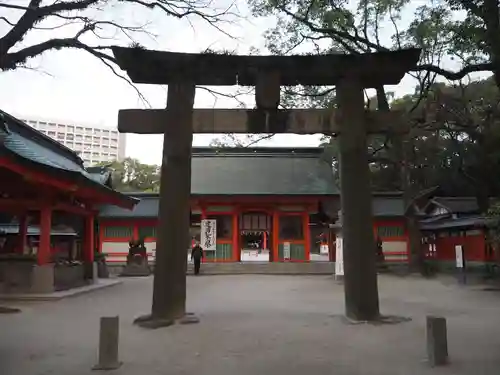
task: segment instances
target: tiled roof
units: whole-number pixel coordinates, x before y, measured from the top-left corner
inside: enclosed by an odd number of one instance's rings
[[[30,127],[7,113],[0,110],[0,153],[4,155],[15,159],[17,162],[26,163],[33,167],[37,167],[47,173],[52,174],[58,178],[67,178],[80,184],[87,184],[91,187],[118,198],[129,206],[135,204],[136,200],[130,197],[126,196],[114,191],[92,176],[85,168],[82,161],[76,153],[58,142]]]
[[[128,219],[133,218],[153,218],[158,216],[159,200],[159,195],[156,193],[130,193],[131,195],[140,199],[140,202],[135,206],[133,210],[126,210],[113,206],[105,206],[101,208],[99,217],[118,218]],[[372,198],[373,216],[378,217],[400,217],[404,216],[404,206],[402,197],[394,196],[386,196],[386,193],[379,196],[376,192]],[[328,215],[332,217],[336,217],[340,205],[340,201],[331,201],[331,198],[323,201],[323,205],[327,204],[326,210]]]
[[[441,220],[425,222],[424,220],[420,221],[420,226],[421,230],[428,230],[428,231],[444,229],[460,228],[471,227],[481,227],[486,225],[486,221],[484,217],[478,216],[471,216],[467,217],[462,217],[454,219],[452,218],[446,218]]]
[[[391,197],[374,195],[372,199],[372,208],[373,216],[378,217],[403,217],[405,214],[405,207],[403,199],[401,196],[395,196]]]
[[[94,166],[90,167],[85,168],[89,174],[89,177],[95,181],[110,188],[113,188],[112,183],[112,172],[109,168],[101,166]]]
[[[191,194],[199,196],[238,196],[250,195],[257,196],[272,195],[289,196],[293,195],[316,196],[324,197],[338,195],[338,190],[335,184],[331,165],[321,158],[322,148],[268,148],[220,149],[203,147],[193,149],[192,168],[192,183]],[[158,194],[130,194],[141,199],[134,209],[128,212],[115,207],[105,206],[101,208],[101,217],[153,217],[158,215]]]
[[[244,148],[221,149],[207,148],[197,148],[193,149],[192,168],[192,194],[197,195],[333,195],[338,194],[331,165],[321,157],[322,153],[322,148],[275,148],[264,147],[252,149]]]
[[[149,193],[147,194],[135,194],[131,193],[130,195],[140,199],[139,203],[131,210],[127,210],[122,208],[110,205],[106,205],[101,207],[99,215],[100,217],[119,218],[127,219],[128,218],[153,218],[158,216],[159,204],[159,198],[158,194]]]
[[[479,208],[475,197],[436,197],[432,200],[447,209],[452,213],[468,213],[479,212]]]

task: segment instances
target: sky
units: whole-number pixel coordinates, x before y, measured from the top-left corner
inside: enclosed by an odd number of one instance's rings
[[[18,116],[35,117],[78,123],[116,127],[118,110],[129,108],[144,108],[145,104],[139,98],[136,91],[128,83],[114,75],[111,70],[94,57],[82,51],[65,49],[54,52],[49,52],[29,61],[33,69],[20,69],[8,72],[0,72],[0,109]],[[141,8],[125,7],[119,3],[104,13],[95,12],[96,17],[112,16],[113,20],[135,26],[147,24],[147,28],[155,37],[143,34],[134,36],[145,48],[183,52],[200,52],[208,48],[231,50],[241,54],[247,53],[253,48],[265,50],[263,32],[276,23],[273,17],[253,19],[244,0],[238,0],[232,10],[242,17],[229,19],[227,23],[220,25],[225,34],[200,19],[178,20],[164,15],[158,11],[152,12]],[[160,164],[163,140],[161,135],[143,135],[127,134],[126,155],[149,164]],[[278,135],[258,145],[289,146],[316,146],[319,142],[320,135]],[[239,105],[235,99],[220,96],[216,98],[207,91],[197,90],[195,104],[196,108],[233,108]],[[136,85],[152,108],[165,108],[167,86]],[[43,41],[48,37],[68,37],[78,30],[69,26],[50,30],[37,30],[29,34],[24,41],[25,45]],[[399,85],[386,87],[388,91],[394,91],[397,96],[413,92],[416,83],[407,75]],[[212,139],[220,135],[195,135],[193,145],[198,146],[208,145]],[[107,37],[112,38],[106,43],[128,45],[130,41],[125,36],[108,33]],[[2,14],[15,19],[21,13],[2,10]],[[413,16],[411,7],[403,17],[402,22],[408,22]],[[253,106],[253,97],[244,97],[244,102],[249,106]],[[0,36],[7,31],[6,25],[0,22]],[[215,3],[222,9],[229,4],[219,0]],[[48,26],[60,25],[59,20],[50,20]],[[213,88],[228,93],[235,88]],[[19,4],[24,0],[10,0],[11,3]],[[89,43],[96,44],[94,40],[87,39]]]

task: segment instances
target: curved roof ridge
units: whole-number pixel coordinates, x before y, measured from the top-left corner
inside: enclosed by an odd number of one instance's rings
[[[9,122],[13,122],[15,125],[19,127],[23,136],[27,136],[34,140],[41,140],[45,145],[49,147],[55,152],[57,152],[78,164],[84,169],[84,165],[82,160],[77,153],[68,147],[31,127],[21,120],[0,109],[0,115],[4,116]],[[20,133],[16,129],[12,129],[10,125],[9,127],[13,132]]]

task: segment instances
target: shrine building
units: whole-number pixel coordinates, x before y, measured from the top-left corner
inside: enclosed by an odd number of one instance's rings
[[[340,207],[340,195],[330,163],[323,156],[323,148],[204,148],[193,148],[192,162],[191,203],[191,238],[186,239],[187,255],[194,239],[200,239],[200,224],[203,219],[214,219],[216,224],[216,246],[211,250],[205,250],[205,262],[284,262],[333,261],[335,256],[334,244],[335,234],[331,227],[337,220]],[[144,238],[150,261],[154,261],[159,199],[159,193],[129,193],[131,197],[141,200],[132,210],[109,205],[101,207],[99,215],[99,250],[106,254],[108,263],[125,264],[130,238]],[[382,239],[385,256],[388,262],[403,263],[407,261],[408,248],[407,233],[404,223],[404,208],[401,193],[373,194],[374,234]]]
[[[106,204],[119,206],[124,210],[130,210],[139,200],[115,191],[111,188],[109,173],[98,168],[88,169],[84,167],[82,159],[73,151],[5,112],[0,111],[0,210],[0,293],[46,293],[84,285],[97,279],[93,253],[96,249],[95,222],[99,206]]]

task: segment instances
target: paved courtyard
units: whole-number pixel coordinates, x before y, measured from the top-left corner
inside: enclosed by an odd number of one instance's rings
[[[379,278],[382,313],[410,317],[412,321],[394,325],[348,325],[340,317],[343,311],[343,288],[328,276],[276,276],[244,275],[240,276],[205,276],[188,278],[188,309],[197,313],[202,321],[199,325],[174,326],[157,330],[145,330],[132,325],[133,318],[149,311],[153,278],[127,279],[120,285],[56,302],[27,302],[14,304],[22,309],[22,313],[0,315],[0,375],[61,374],[92,374],[91,367],[96,363],[99,317],[120,314],[120,358],[125,364],[112,374],[124,374],[276,375],[333,374],[337,375],[448,374],[458,375],[465,374],[498,375],[500,367],[500,292],[489,292],[470,287],[460,288],[451,281],[384,276]],[[449,348],[452,364],[446,368],[429,368],[425,362],[425,314],[439,314],[448,318]]]

